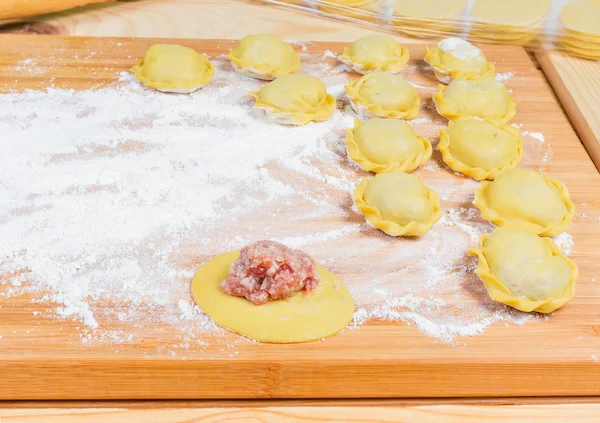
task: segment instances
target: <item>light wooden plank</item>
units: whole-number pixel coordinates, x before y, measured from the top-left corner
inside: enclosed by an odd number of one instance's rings
[[[299,345],[250,344],[239,349],[239,355],[232,357],[226,347],[238,339],[234,334],[209,339],[209,346],[201,351],[187,351],[179,360],[161,356],[157,350],[169,346],[175,336],[168,327],[155,327],[135,337],[144,341],[120,346],[117,352],[112,345],[70,343],[78,333],[75,323],[38,319],[31,311],[42,310],[48,305],[32,305],[28,295],[14,299],[0,308],[0,327],[5,335],[0,344],[1,399],[122,399],[380,397],[514,396],[523,395],[600,395],[600,366],[590,356],[600,353],[600,292],[594,278],[599,275],[600,263],[596,258],[600,240],[597,223],[591,219],[577,218],[570,231],[575,241],[573,256],[582,271],[575,300],[547,321],[521,326],[494,325],[482,335],[467,339],[460,347],[436,342],[413,328],[400,323],[372,322],[357,331],[349,331],[322,342]],[[128,69],[154,40],[21,36],[3,36],[0,45],[0,91],[45,87],[52,75],[55,86],[77,88],[96,87],[114,83],[120,71]],[[497,63],[499,72],[515,71],[517,75],[507,82],[520,106],[515,122],[544,133],[554,152],[549,172],[566,183],[579,210],[590,216],[600,216],[600,178],[543,77],[523,50],[515,47],[487,47],[484,52]],[[225,52],[232,42],[220,40],[171,40],[191,46],[212,56]],[[44,77],[21,71],[14,64],[32,56],[42,68]],[[192,244],[184,253],[186,262],[198,264],[208,258]],[[309,46],[310,52],[341,51],[342,44],[316,43]],[[421,59],[422,46],[409,44],[414,65]],[[89,51],[96,52],[93,60],[84,58]],[[462,179],[449,173],[446,178]],[[440,128],[431,127],[431,135]]]
[[[597,168],[600,170],[600,62],[577,58],[558,53],[544,52],[537,52],[536,57],[566,112]]]
[[[588,403],[562,404],[470,405],[454,404],[418,405],[381,405],[279,406],[264,406],[249,404],[227,407],[204,407],[191,405],[184,408],[167,406],[157,403],[133,406],[126,404],[116,404],[112,407],[102,405],[96,406],[88,403],[75,408],[8,408],[0,409],[0,418],[3,423],[77,423],[81,422],[94,423],[104,423],[108,421],[115,423],[131,423],[135,422],[156,423],[219,422],[225,421],[244,422],[281,423],[339,422],[366,423],[384,422],[389,423],[417,422],[422,423],[504,423],[596,423],[600,414],[600,404]]]

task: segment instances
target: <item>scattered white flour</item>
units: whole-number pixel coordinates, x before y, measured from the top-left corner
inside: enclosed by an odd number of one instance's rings
[[[553,239],[558,247],[565,255],[569,255],[571,253],[574,243],[571,235],[565,232],[564,232],[553,238]]]
[[[473,271],[476,260],[465,251],[479,242],[479,234],[493,230],[472,204],[474,180],[451,178],[435,147],[432,160],[415,172],[442,197],[444,212],[441,222],[419,239],[393,238],[369,227],[353,209],[350,192],[366,174],[347,159],[344,141],[345,130],[353,125],[353,115],[338,110],[328,121],[299,127],[282,126],[266,120],[261,112],[254,111],[248,94],[263,83],[233,72],[225,58],[213,59],[217,74],[210,85],[190,95],[162,94],[144,87],[125,72],[115,87],[86,91],[54,89],[0,95],[0,280],[4,301],[25,292],[48,310],[40,316],[70,318],[84,323],[80,342],[133,343],[167,323],[180,332],[169,353],[205,346],[222,332],[194,305],[188,287],[198,266],[215,255],[260,239],[273,239],[304,250],[344,279],[358,306],[352,328],[373,319],[400,320],[413,325],[434,338],[450,342],[457,336],[477,335],[494,322],[522,323],[537,318],[492,301]],[[434,111],[424,106],[423,117],[410,122],[418,133],[436,142],[444,120],[434,120]],[[346,75],[321,75],[330,93],[341,99]],[[538,164],[546,150],[537,142],[537,150],[527,150],[525,163]],[[570,250],[573,241],[565,233],[556,239],[563,250]],[[237,336],[232,348],[250,341]],[[308,68],[309,73],[319,74],[319,67]]]
[[[523,131],[522,134],[524,136],[528,136],[535,139],[540,142],[543,143],[545,142],[545,138],[543,134],[539,132],[537,132]]]
[[[450,53],[457,58],[463,60],[472,59],[476,58],[481,57],[482,53],[480,49],[474,46],[468,42],[462,39],[454,37],[450,37],[442,40],[438,43],[439,48],[446,52]]]
[[[497,73],[496,76],[496,80],[502,83],[504,83],[511,79],[514,75],[516,73],[512,72],[507,72],[503,73]]]
[[[338,58],[338,56],[334,53],[329,50],[326,50],[321,56],[323,59],[332,58],[337,60]]]
[[[600,359],[594,354],[595,355],[591,355],[592,360],[597,363],[600,363]]]

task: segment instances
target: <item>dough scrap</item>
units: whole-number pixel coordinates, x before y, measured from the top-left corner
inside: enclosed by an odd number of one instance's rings
[[[575,292],[575,285],[579,273],[578,268],[574,262],[562,254],[550,237],[543,238],[529,232],[510,229],[497,228],[491,235],[482,235],[479,246],[468,250],[469,254],[478,256],[479,260],[476,272],[483,282],[491,298],[521,311],[547,313],[553,312],[571,300]]]
[[[334,335],[346,327],[352,319],[354,311],[354,303],[344,284],[331,272],[317,265],[317,273],[321,281],[314,291],[301,291],[286,299],[271,301],[262,305],[256,305],[243,298],[225,294],[220,287],[220,283],[227,278],[230,266],[239,256],[239,250],[218,256],[201,266],[194,277],[191,289],[193,298],[200,308],[220,326],[258,341],[274,343],[298,343],[322,339]]]
[[[267,80],[272,80],[278,77],[298,72],[300,68],[300,58],[292,46],[286,43],[277,36],[268,34],[259,34],[257,35],[250,35],[242,38],[236,48],[229,51],[228,58],[234,67],[241,72],[258,79]]]
[[[493,77],[483,77],[470,80],[454,80],[448,86],[440,85],[433,97],[438,113],[450,120],[457,120],[467,118],[478,118],[502,125],[507,123],[516,115],[516,102],[509,94],[507,88]]]
[[[282,76],[262,86],[259,91],[249,93],[256,101],[253,108],[262,109],[269,118],[279,123],[291,125],[303,125],[311,121],[324,121],[333,115],[336,109],[336,99],[328,93],[325,84],[316,77],[304,74],[291,74]]]
[[[517,166],[523,158],[523,143],[518,129],[509,125],[500,126],[478,119],[465,119],[454,122],[449,122],[448,129],[440,131],[440,140],[438,147],[444,161],[454,170],[479,181],[486,179],[492,180],[502,173]]]
[[[406,65],[409,59],[409,52],[395,40],[389,37],[382,35],[374,34],[360,38],[349,46],[344,48],[343,53],[338,57],[342,62],[348,65],[359,74],[366,74],[375,71],[381,71],[393,73],[400,72]]]
[[[214,67],[207,58],[190,48],[173,44],[154,44],[146,51],[145,56],[131,69],[136,78],[145,85],[163,92],[178,93],[190,93],[206,85],[211,81],[214,74]]]
[[[431,158],[432,150],[431,144],[427,139],[417,136],[412,127],[404,120],[374,118],[366,122],[355,120],[354,129],[348,129],[345,140],[349,157],[365,170],[379,173],[395,171],[410,172]]]
[[[474,204],[481,212],[483,218],[503,228],[525,230],[541,236],[555,236],[565,231],[573,219],[575,211],[574,203],[570,200],[568,190],[562,182],[550,178],[543,174],[523,169],[515,168],[501,174],[492,182],[483,181],[475,192]]]
[[[371,225],[392,236],[420,236],[428,232],[435,223],[441,218],[440,199],[437,193],[423,184],[417,176],[401,172],[391,172],[387,173],[379,173],[373,178],[362,180],[354,192],[354,201],[357,207]]]
[[[495,75],[495,65],[487,60],[485,56],[481,50],[469,43],[459,38],[450,37],[440,41],[437,45],[430,48],[426,46],[426,53],[423,59],[430,65],[431,65],[436,76],[439,81],[446,84],[455,79],[464,79],[469,80],[482,77]]]
[[[420,99],[416,89],[411,85],[401,76],[379,71],[370,73],[346,85],[346,92],[350,100],[351,105],[354,111],[366,118],[380,117],[387,118],[413,119],[419,116]]]

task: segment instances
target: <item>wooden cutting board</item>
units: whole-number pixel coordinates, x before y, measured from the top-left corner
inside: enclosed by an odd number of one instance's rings
[[[159,351],[173,342],[172,328],[161,326],[143,336],[142,341],[118,346],[77,342],[80,323],[39,318],[32,313],[45,310],[49,304],[32,304],[28,295],[2,300],[0,313],[0,372],[3,382],[0,386],[0,399],[122,399],[382,397],[563,396],[600,395],[600,365],[592,357],[600,355],[600,285],[594,279],[600,275],[600,263],[597,259],[600,211],[600,178],[547,83],[526,52],[519,48],[495,46],[483,48],[489,59],[497,62],[497,72],[516,72],[507,84],[518,102],[518,114],[514,121],[543,132],[552,148],[552,160],[548,172],[565,182],[580,213],[570,230],[575,243],[571,256],[579,265],[581,272],[575,300],[548,319],[521,326],[494,324],[482,334],[452,345],[433,340],[413,327],[400,323],[372,321],[355,331],[348,331],[322,342],[292,345],[247,344],[234,357],[227,347],[240,338],[235,335],[207,339],[207,347],[198,352],[190,351],[184,359],[167,357]],[[0,91],[46,88],[50,85],[80,89],[115,84],[120,72],[128,69],[156,39],[79,38],[6,35],[0,38]],[[195,48],[212,56],[225,52],[234,42],[219,40],[170,40]],[[310,52],[320,53],[327,49],[340,53],[343,45],[334,43],[315,43],[308,46]],[[32,57],[43,72],[31,74],[15,64]],[[189,248],[188,261],[199,264],[207,259],[199,249]],[[420,62],[422,46],[409,46],[414,62]],[[462,178],[448,173],[448,178],[459,182]],[[2,275],[3,282],[10,280],[9,275]]]

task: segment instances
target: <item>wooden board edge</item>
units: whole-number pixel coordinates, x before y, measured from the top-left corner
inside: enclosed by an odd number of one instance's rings
[[[596,168],[600,171],[600,140],[597,139],[579,107],[558,71],[551,57],[555,53],[544,51],[536,51],[534,55],[554,92],[565,112],[569,118],[571,124],[578,135]]]
[[[409,398],[549,396],[585,396],[600,395],[597,377],[600,367],[597,363],[568,361],[548,363],[493,363],[488,360],[477,363],[465,363],[459,368],[453,363],[421,363],[393,360],[364,365],[358,369],[355,363],[311,362],[290,364],[282,362],[261,363],[242,360],[233,367],[229,361],[130,360],[121,360],[117,368],[113,360],[68,360],[64,359],[42,364],[30,363],[26,360],[0,360],[0,373],[4,381],[0,386],[0,400],[183,400],[193,399],[344,398]],[[69,373],[71,384],[64,386],[64,374]],[[431,375],[436,375],[435,388],[431,388]],[[572,380],[577,380],[577,385],[573,387]]]

